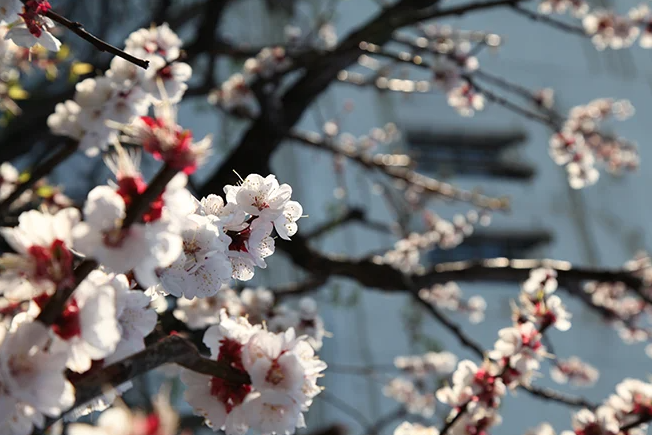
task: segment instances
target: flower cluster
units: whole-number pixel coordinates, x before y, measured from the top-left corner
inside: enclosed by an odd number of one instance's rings
[[[439,432],[437,428],[431,426],[427,427],[419,424],[415,424],[405,421],[398,426],[394,431],[394,435],[439,435]]]
[[[430,417],[434,414],[436,401],[433,392],[437,384],[432,382],[449,375],[454,371],[458,358],[450,352],[429,352],[423,355],[399,356],[395,358],[394,365],[404,373],[402,376],[393,379],[382,389],[385,395],[403,404],[409,413]]]
[[[436,402],[435,397],[431,390],[427,389],[407,378],[399,377],[391,380],[387,385],[383,387],[383,391],[384,395],[391,398],[404,405],[407,412],[428,418],[434,416]]]
[[[132,290],[126,277],[96,270],[81,282],[53,324],[46,326],[35,320],[51,297],[47,291],[36,295],[28,280],[34,276],[25,277],[22,293],[11,287],[2,274],[2,289],[8,301],[17,300],[13,305],[13,317],[6,317],[0,330],[2,351],[0,382],[4,387],[0,395],[4,412],[0,427],[8,427],[10,433],[29,434],[34,426],[43,428],[44,416],[55,417],[72,406],[75,400],[74,388],[64,375],[65,369],[80,373],[109,364],[144,349],[144,337],[152,331],[156,323],[156,313],[149,308],[149,298],[139,291]],[[38,245],[32,244],[29,251],[36,252],[41,249],[42,254],[35,260],[34,269],[54,273],[58,268],[65,276],[67,249],[64,243],[59,243],[55,254],[61,258],[49,257]],[[37,237],[58,230],[57,226],[42,219],[39,223],[47,226]],[[22,229],[18,228],[7,240],[20,240]],[[32,297],[26,300],[27,287],[31,287]],[[47,280],[47,272],[39,278]],[[24,225],[27,219],[23,219],[20,224]]]
[[[246,281],[253,277],[255,267],[266,268],[265,258],[274,253],[274,240],[271,235],[274,229],[280,238],[288,240],[297,230],[296,221],[302,216],[302,207],[298,202],[290,200],[292,189],[288,184],[279,185],[274,175],[262,176],[253,173],[244,179],[239,186],[225,186],[226,202],[218,195],[210,195],[200,201],[195,201],[195,210],[180,220],[181,253],[172,263],[161,267],[157,272],[163,291],[177,297],[182,296],[189,298],[214,296],[224,284],[228,284],[231,278]]]
[[[537,9],[542,13],[547,14],[553,13],[562,14],[570,11],[577,18],[585,16],[589,9],[589,5],[583,0],[541,0]]]
[[[551,378],[557,383],[564,384],[569,382],[575,386],[589,387],[595,384],[599,377],[599,371],[594,367],[578,358],[573,356],[565,360],[556,360],[554,365],[550,371]]]
[[[627,15],[620,15],[613,11],[599,8],[591,10],[588,3],[583,0],[542,0],[539,4],[539,11],[545,14],[555,13],[562,14],[570,11],[574,17],[582,19],[582,25],[586,34],[590,36],[593,43],[598,50],[604,50],[608,48],[616,50],[631,47],[638,38],[641,48],[652,48],[652,14],[648,5],[643,3],[631,9]]]
[[[473,323],[479,323],[483,321],[486,307],[486,301],[481,296],[477,295],[471,297],[466,300],[462,297],[462,291],[455,282],[450,282],[443,284],[436,284],[429,288],[424,288],[419,291],[419,297],[423,300],[437,307],[455,312],[465,313],[469,315],[469,320]]]
[[[171,152],[164,146],[170,146],[170,136],[175,140],[174,145],[184,150],[190,147],[191,135],[179,130],[171,116],[155,118],[151,123],[158,127],[155,132],[152,124],[148,130],[141,126],[150,118],[144,118],[150,106],[161,102],[178,103],[187,88],[186,82],[191,78],[192,68],[187,64],[179,61],[181,41],[167,24],[147,29],[141,29],[131,34],[125,42],[125,50],[150,61],[149,69],[140,68],[119,57],[114,58],[109,69],[104,76],[86,79],[77,84],[73,99],[57,104],[54,112],[48,119],[48,125],[54,134],[69,137],[79,141],[79,148],[89,155],[94,155],[118,140],[118,132],[116,127],[138,121],[139,143],[147,142],[151,147],[151,152],[161,154],[169,160]],[[155,145],[153,136],[160,141]],[[174,150],[184,157],[183,151]],[[169,140],[161,144],[164,139]]]
[[[580,435],[587,434],[616,435],[622,433],[641,435],[647,433],[647,422],[652,414],[652,384],[635,379],[626,378],[615,387],[616,393],[612,395],[595,410],[583,409],[574,414],[572,418],[572,430],[562,431],[560,435]],[[535,435],[555,435],[555,431],[548,424],[544,423],[531,432]]]
[[[291,60],[287,55],[283,47],[266,47],[259,52],[255,57],[247,59],[244,64],[243,71],[232,75],[217,89],[211,92],[208,99],[211,104],[218,105],[228,111],[240,111],[251,116],[255,112],[256,108],[255,101],[251,87],[253,81],[257,78],[268,79],[278,72],[287,70],[291,64]]]
[[[599,173],[595,166],[596,162],[602,162],[610,173],[618,173],[624,170],[632,170],[638,168],[639,158],[636,145],[624,139],[605,134],[600,131],[601,124],[609,118],[614,117],[619,120],[624,120],[631,116],[634,110],[628,100],[615,101],[611,99],[597,99],[584,106],[578,106],[571,109],[567,120],[559,131],[552,135],[549,143],[550,147],[549,151],[552,158],[558,165],[565,166],[571,187],[577,189],[594,184],[599,177]]]
[[[294,329],[298,335],[306,336],[309,343],[316,351],[322,347],[324,337],[326,333],[323,320],[318,312],[316,300],[308,297],[301,298],[296,309],[284,304],[276,303],[274,293],[267,289],[260,287],[255,289],[245,288],[239,294],[229,286],[223,285],[215,295],[203,298],[196,297],[192,299],[180,298],[176,300],[176,308],[173,312],[174,317],[184,322],[192,329],[200,329],[219,323],[219,313],[223,308],[230,316],[245,316],[251,324],[265,324],[268,330],[274,332],[282,332],[290,328]]]
[[[570,326],[569,315],[553,293],[557,286],[556,275],[553,270],[543,269],[536,269],[531,272],[530,277],[524,284],[520,299],[522,307],[515,307],[514,326],[499,330],[499,338],[480,366],[468,360],[461,361],[452,377],[452,384],[439,389],[436,394],[438,400],[453,408],[449,418],[458,417],[452,429],[454,433],[465,434],[475,434],[483,432],[502,421],[498,411],[502,398],[508,389],[513,389],[519,386],[529,386],[540,367],[540,361],[545,357],[550,356],[541,341],[543,332],[551,327],[566,331]]]
[[[73,423],[68,426],[67,430],[70,435],[122,435],[126,434],[133,435],[173,435],[178,434],[179,416],[170,403],[169,388],[164,385],[154,399],[152,405],[152,412],[146,413],[141,411],[129,409],[123,406],[115,406],[103,412],[98,418],[94,426],[84,423]]]
[[[296,220],[301,216],[301,205],[290,200],[291,188],[287,185],[279,185],[274,176],[249,175],[240,186],[225,186],[227,202],[214,195],[201,201],[194,199],[185,188],[185,175],[179,173],[130,226],[124,225],[133,205],[148,187],[131,156],[119,147],[117,159],[108,162],[116,173],[117,183],[97,187],[90,192],[81,216],[78,210],[70,207],[51,214],[34,210],[21,213],[18,227],[0,229],[2,235],[16,253],[4,253],[0,259],[3,268],[0,284],[6,326],[4,359],[16,355],[5,377],[0,370],[1,385],[10,385],[23,371],[40,384],[31,391],[27,381],[16,381],[30,396],[6,387],[2,392],[11,402],[11,424],[20,424],[22,434],[43,423],[42,415],[55,417],[75,401],[70,385],[63,376],[64,367],[81,375],[92,369],[118,361],[144,349],[144,339],[154,328],[157,318],[147,294],[131,288],[137,283],[143,287],[159,288],[176,296],[203,297],[217,295],[221,285],[233,278],[250,279],[255,266],[265,267],[264,258],[273,252],[272,230],[285,239],[297,232]],[[309,343],[320,346],[324,331],[313,300],[303,300],[296,311],[282,307],[264,307],[265,291],[242,291],[234,310],[236,315],[250,313],[280,332],[276,335],[257,326],[249,328],[260,337],[285,337],[278,355],[271,357],[270,364],[285,364],[283,354],[292,354],[301,359],[306,376],[316,376],[323,368],[312,361],[313,350]],[[46,327],[37,320],[57,290],[75,286],[75,258],[78,254],[95,259],[102,265],[79,283],[58,317]],[[298,390],[306,397],[288,391],[289,396],[268,392],[254,380],[260,399],[252,397],[249,407],[272,406],[267,415],[272,419],[276,405],[283,404],[288,409],[304,411],[317,390],[310,380]],[[253,379],[257,357],[251,354],[246,367]],[[313,336],[295,339],[292,326]],[[300,411],[292,424],[301,425]],[[254,352],[258,345],[254,340],[248,349]],[[223,319],[220,329],[229,323]]]
[[[252,326],[244,317],[230,317],[222,309],[219,324],[209,327],[204,336],[204,342],[211,351],[211,357],[251,380],[251,384],[218,378],[187,371],[182,372],[182,380],[187,386],[185,398],[197,414],[203,416],[214,430],[222,429],[228,434],[243,434],[249,428],[264,434],[291,434],[298,428],[305,426],[303,413],[321,390],[316,381],[327,365],[315,357],[313,349],[303,337],[296,337],[294,330],[290,329],[283,333],[272,333],[258,325]]]
[[[51,51],[59,51],[62,43],[48,31],[54,27],[53,21],[44,15],[52,8],[47,0],[29,0],[25,1],[17,0],[4,0],[0,5],[0,26],[5,26],[10,27],[4,39],[10,39],[18,46],[30,48],[37,44]]]
[[[636,26],[635,22],[624,16],[621,16],[611,11],[600,9],[594,9],[583,18],[582,23],[587,34],[592,35],[592,41],[598,50],[604,50],[605,48],[618,49],[630,47],[636,40],[641,30]]]
[[[615,328],[623,341],[627,344],[649,342],[651,337],[650,323],[652,325],[652,309],[641,296],[650,297],[652,293],[652,261],[647,253],[642,252],[637,254],[635,258],[625,263],[623,269],[628,271],[641,280],[642,284],[640,291],[642,295],[632,292],[629,286],[622,282],[600,282],[596,281],[588,282],[584,285],[584,291],[589,294],[592,303],[603,310],[605,320]],[[652,359],[652,344],[647,344],[646,352]]]
[[[117,57],[105,76],[78,82],[74,99],[60,104],[47,122],[53,131],[77,140],[89,156],[114,145],[103,157],[116,179],[91,189],[80,212],[57,189],[39,181],[11,206],[15,207],[40,203],[39,210],[29,210],[19,215],[17,227],[0,228],[0,233],[14,252],[0,255],[0,348],[0,400],[3,404],[0,425],[4,432],[27,435],[34,427],[43,428],[46,417],[57,417],[65,410],[77,415],[104,408],[132,384],[124,383],[72,411],[76,393],[69,379],[82,377],[145,349],[145,341],[166,309],[160,294],[180,297],[173,315],[196,328],[218,323],[206,337],[213,335],[213,357],[222,363],[225,358],[239,358],[244,382],[235,388],[228,380],[211,378],[209,389],[219,402],[210,412],[218,428],[226,423],[215,420],[215,412],[231,413],[234,405],[229,397],[231,388],[245,392],[234,415],[255,416],[258,420],[237,420],[238,435],[246,425],[265,433],[290,432],[303,425],[303,413],[320,390],[315,382],[325,365],[314,357],[314,348],[320,348],[325,331],[314,300],[305,297],[295,309],[276,303],[270,291],[244,289],[239,296],[228,287],[232,279],[251,280],[256,267],[266,268],[265,259],[274,253],[274,236],[290,240],[304,211],[298,202],[291,200],[292,187],[278,182],[275,176],[248,175],[240,184],[224,186],[224,197],[213,195],[198,200],[186,189],[187,177],[203,163],[210,147],[210,138],[194,143],[192,133],[177,126],[174,104],[182,98],[191,67],[179,62],[181,40],[165,25],[133,32],[126,41],[126,50],[151,61],[149,70],[141,70]],[[9,163],[0,167],[0,199],[7,198],[24,178]],[[166,165],[149,183],[140,169],[141,148]],[[247,339],[232,327],[248,324]],[[251,326],[242,316],[248,315],[266,326]],[[198,404],[189,387],[190,402],[199,409],[211,403]],[[73,429],[78,432],[96,429],[80,425]],[[51,307],[61,304],[61,312],[52,312]],[[154,116],[146,116],[153,104]],[[80,272],[85,266],[96,270]],[[130,143],[128,149],[117,140]],[[155,427],[164,427],[159,418]],[[61,302],[61,294],[71,294]],[[108,414],[121,412],[115,407]]]
[[[475,224],[485,225],[489,224],[489,215],[481,215],[474,210],[470,210],[466,215],[457,214],[452,221],[444,219],[429,211],[424,212],[424,221],[427,229],[422,233],[413,232],[407,237],[396,242],[393,249],[388,251],[382,256],[378,255],[374,256],[373,261],[378,264],[389,264],[404,272],[421,273],[425,270],[421,263],[421,252],[431,250],[436,247],[442,249],[451,249],[461,244],[464,239],[473,233]]]

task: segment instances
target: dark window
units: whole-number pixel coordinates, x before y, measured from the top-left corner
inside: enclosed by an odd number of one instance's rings
[[[519,132],[493,133],[441,133],[414,130],[407,133],[407,143],[420,171],[434,173],[441,177],[457,175],[514,179],[519,180],[532,178],[534,174],[534,167],[506,156],[507,151],[522,143],[526,138],[524,134]]]
[[[446,250],[438,248],[428,253],[428,259],[431,264],[446,262],[492,258],[498,257],[515,258],[531,257],[531,251],[548,243],[552,240],[551,234],[545,231],[537,232],[488,232],[478,232],[465,239],[462,244],[454,248]]]

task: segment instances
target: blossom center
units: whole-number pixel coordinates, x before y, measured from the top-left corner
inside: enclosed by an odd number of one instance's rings
[[[274,359],[271,366],[266,375],[265,381],[271,384],[276,385],[280,384],[285,378],[283,371],[278,361],[278,359]]]
[[[232,241],[229,246],[229,250],[233,251],[244,252],[249,252],[246,245],[248,241],[251,234],[251,229],[249,227],[244,230],[234,234],[227,234],[231,237]]]
[[[242,403],[247,395],[252,389],[251,385],[238,383],[217,377],[212,377],[210,381],[210,393],[224,404],[227,413],[230,413],[234,407]],[[231,368],[240,372],[246,373],[242,361],[242,344],[234,340],[225,338],[220,341],[221,345],[217,361],[228,364]]]
[[[147,185],[141,177],[127,177],[118,177],[118,188],[117,192],[123,199],[127,208],[131,205],[136,197],[143,193],[147,189]],[[142,221],[146,223],[157,221],[161,218],[164,202],[162,193],[150,203],[150,208],[142,215]]]
[[[19,14],[23,19],[28,29],[32,35],[38,38],[42,35],[44,25],[41,16],[47,13],[52,8],[48,1],[44,0],[29,0],[24,3],[24,11]]]
[[[141,138],[144,149],[151,154],[158,160],[164,161],[173,167],[189,175],[195,172],[197,168],[199,156],[194,152],[192,145],[193,136],[191,130],[183,130],[177,125],[172,125],[163,118],[154,118],[146,116],[140,118],[145,125],[145,131],[141,132],[144,137]],[[169,66],[159,71],[169,70]]]
[[[37,279],[47,279],[61,285],[66,285],[70,283],[73,278],[73,273],[72,269],[73,261],[73,256],[62,240],[57,239],[48,247],[33,245],[28,250],[28,254],[34,262],[34,274]]]
[[[55,321],[52,326],[52,331],[65,341],[81,335],[81,326],[80,309],[76,301],[73,296],[67,303],[62,313]],[[44,294],[34,299],[34,301],[42,310],[50,298],[50,296]]]

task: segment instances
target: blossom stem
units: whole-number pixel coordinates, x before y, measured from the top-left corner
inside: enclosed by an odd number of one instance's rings
[[[135,200],[127,210],[125,218],[123,222],[122,228],[127,229],[133,224],[138,221],[147,210],[154,199],[163,192],[169,182],[179,171],[166,164],[148,185],[146,190]]]
[[[465,413],[468,406],[470,402],[466,402],[463,406],[458,412],[455,416],[455,417],[447,421],[440,431],[440,435],[446,435],[446,434],[450,429],[462,416]]]
[[[630,430],[635,428],[640,425],[644,424],[648,422],[652,419],[652,416],[648,415],[642,415],[640,418],[633,421],[632,422],[622,426],[619,433],[626,433]]]
[[[38,321],[47,326],[54,324],[62,312],[67,301],[78,286],[92,271],[98,267],[98,263],[94,260],[86,259],[75,268],[74,272],[75,280],[74,285],[69,286],[58,289],[43,308],[36,319]]]

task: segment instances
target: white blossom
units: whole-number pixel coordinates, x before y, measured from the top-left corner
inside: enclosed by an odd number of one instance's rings
[[[11,331],[7,331],[4,326],[0,327],[0,390],[0,430],[4,433],[23,435],[29,434],[34,426],[42,429],[45,422],[44,416],[57,417],[75,402],[74,388],[64,375],[67,353],[48,349],[49,339],[47,328],[40,323],[26,320],[14,326]]]

